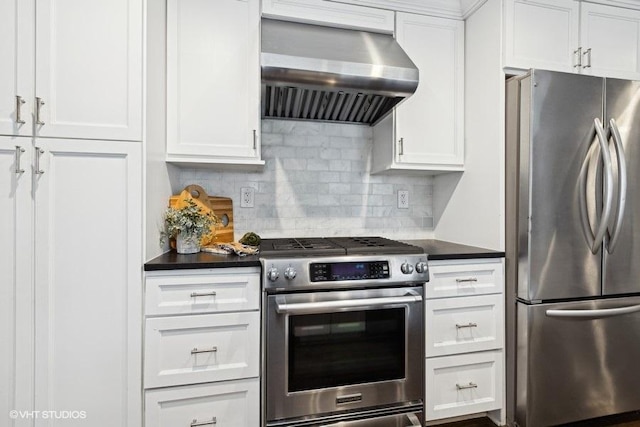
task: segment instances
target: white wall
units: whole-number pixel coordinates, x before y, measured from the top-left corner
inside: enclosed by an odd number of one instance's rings
[[[171,182],[178,182],[178,170],[174,167],[165,163],[165,141],[166,137],[165,126],[165,81],[166,77],[165,68],[166,55],[165,48],[166,32],[165,28],[166,16],[166,0],[147,0],[147,70],[146,129],[146,225],[146,239],[144,259],[150,260],[168,249],[159,247],[159,234],[162,223],[162,215],[168,204],[168,199],[173,193]]]
[[[465,172],[461,174],[445,174],[436,176],[434,186],[434,204],[435,238],[504,251],[504,76],[501,65],[501,41],[502,13],[500,0],[490,0],[466,20],[465,35]]]
[[[280,120],[263,120],[261,134],[263,160],[267,163],[263,170],[254,172],[218,171],[214,169],[182,169],[180,179],[181,189],[190,184],[200,184],[209,195],[228,197],[234,200],[234,227],[236,240],[246,231],[255,231],[263,237],[299,237],[353,235],[357,236],[372,235],[403,239],[432,237],[433,222],[432,203],[433,181],[431,177],[398,173],[383,175],[371,175],[372,128],[368,126]],[[252,187],[255,191],[255,208],[241,208],[239,204],[241,187]],[[398,209],[397,204],[397,190],[409,190],[409,209]]]

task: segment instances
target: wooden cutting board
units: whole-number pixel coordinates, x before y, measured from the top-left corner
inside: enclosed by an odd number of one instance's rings
[[[216,235],[216,242],[223,243],[232,242],[236,239],[234,237],[233,214],[233,206],[231,198],[212,196],[208,196],[205,190],[199,185],[192,184],[184,188],[189,191],[192,197],[203,203],[212,210],[221,222],[215,229]],[[169,205],[173,208],[177,202],[179,195],[170,196]]]

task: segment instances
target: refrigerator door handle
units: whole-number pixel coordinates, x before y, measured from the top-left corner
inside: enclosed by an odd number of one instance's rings
[[[596,136],[598,143],[593,143],[590,147],[585,157],[579,176],[579,192],[580,216],[583,233],[587,241],[588,246],[593,254],[597,253],[606,233],[611,213],[613,198],[613,176],[611,158],[608,148],[608,143],[603,126],[599,118],[595,118],[591,132],[592,137]],[[595,150],[600,149],[597,158],[599,161],[599,154],[602,154],[604,182],[604,196],[603,207],[600,220],[595,235],[587,210],[587,175]]]
[[[598,309],[576,310],[564,310],[560,309],[554,310],[546,310],[546,314],[548,317],[571,318],[602,318],[618,316],[638,312],[640,312],[640,305],[629,306],[607,309]]]
[[[587,196],[587,174],[595,152],[599,146],[594,142],[589,148],[583,162],[580,173],[579,178],[578,192],[579,196],[580,216],[581,223],[584,236],[587,241],[587,244],[590,249],[594,248],[595,238],[593,230],[594,228],[588,215]],[[592,138],[595,137],[595,128],[592,128]]]
[[[613,136],[613,140],[616,153],[616,158],[618,166],[618,183],[617,214],[610,232],[610,240],[606,250],[610,253],[613,253],[620,234],[620,229],[623,220],[626,202],[627,184],[627,173],[626,158],[620,133],[615,120],[612,118],[609,123],[609,130]]]
[[[613,171],[610,153],[608,147],[608,143],[603,126],[599,118],[595,118],[594,121],[595,130],[600,146],[603,162],[603,181],[604,189],[602,213],[600,223],[594,238],[594,244],[591,249],[592,253],[596,253],[602,243],[608,227],[613,203]]]

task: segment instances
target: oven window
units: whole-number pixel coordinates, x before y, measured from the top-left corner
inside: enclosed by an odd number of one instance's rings
[[[405,378],[405,308],[394,308],[377,310],[289,316],[288,391],[292,392]]]

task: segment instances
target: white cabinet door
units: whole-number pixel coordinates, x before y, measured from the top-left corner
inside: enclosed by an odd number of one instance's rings
[[[79,140],[36,139],[34,144],[42,150],[34,164],[41,173],[34,178],[35,220],[35,410],[83,410],[89,424],[96,427],[139,427],[142,420],[141,410],[142,258],[142,223],[141,146],[135,143]],[[61,420],[56,426],[69,421]]]
[[[260,159],[260,74],[259,61],[260,19],[259,0],[169,0],[167,6],[167,161],[181,163],[264,164]]]
[[[260,425],[260,405],[259,378],[187,386],[156,389],[145,392],[145,427],[208,426],[255,427]]]
[[[560,71],[573,72],[578,57],[573,52],[578,49],[579,44],[578,37],[580,2],[572,0],[505,0],[504,67],[521,69],[538,68]]]
[[[241,378],[257,377],[259,373],[260,329],[260,315],[258,311],[247,312],[152,318],[146,320],[145,333],[145,361],[144,384],[145,388],[165,387],[167,386],[231,380]]]
[[[503,401],[503,354],[501,350],[430,358],[426,358],[426,420],[428,421],[501,409]]]
[[[388,116],[374,128],[373,172],[392,169],[439,172],[463,170],[464,160],[464,105],[464,21],[402,13],[396,13],[396,39],[419,69],[419,85],[415,93],[397,107],[392,116]]]
[[[150,316],[215,313],[236,311],[259,310],[260,302],[260,267],[250,268],[229,268],[202,270],[183,270],[155,272],[147,272],[145,283],[145,315]]]
[[[502,294],[456,298],[447,298],[428,300],[425,305],[426,311],[425,315],[426,345],[425,353],[427,357],[440,356],[468,352],[498,349],[503,348],[503,328],[504,316],[503,309],[504,303]]]
[[[31,306],[32,297],[31,234],[31,204],[30,200],[31,180],[31,171],[29,164],[31,153],[31,139],[19,137],[0,137],[0,237],[0,306],[0,383],[0,415],[9,422],[11,427],[21,425],[21,420],[12,421],[8,419],[9,410],[30,408],[32,360],[32,340],[28,339],[32,329],[31,321],[33,313]]]
[[[32,122],[30,113],[33,103],[34,35],[34,0],[0,0],[0,135],[32,135]],[[20,107],[20,117],[18,117],[18,103]]]
[[[141,0],[36,0],[36,85],[35,96],[45,102],[39,108],[35,100],[34,112],[38,111],[41,124],[35,123],[35,134],[44,137],[58,137],[121,140],[142,140],[142,64],[143,60],[142,41],[143,30],[142,21],[143,4]]]
[[[583,53],[582,72],[594,75],[630,79],[640,79],[640,11],[589,3],[581,3],[580,41]]]

